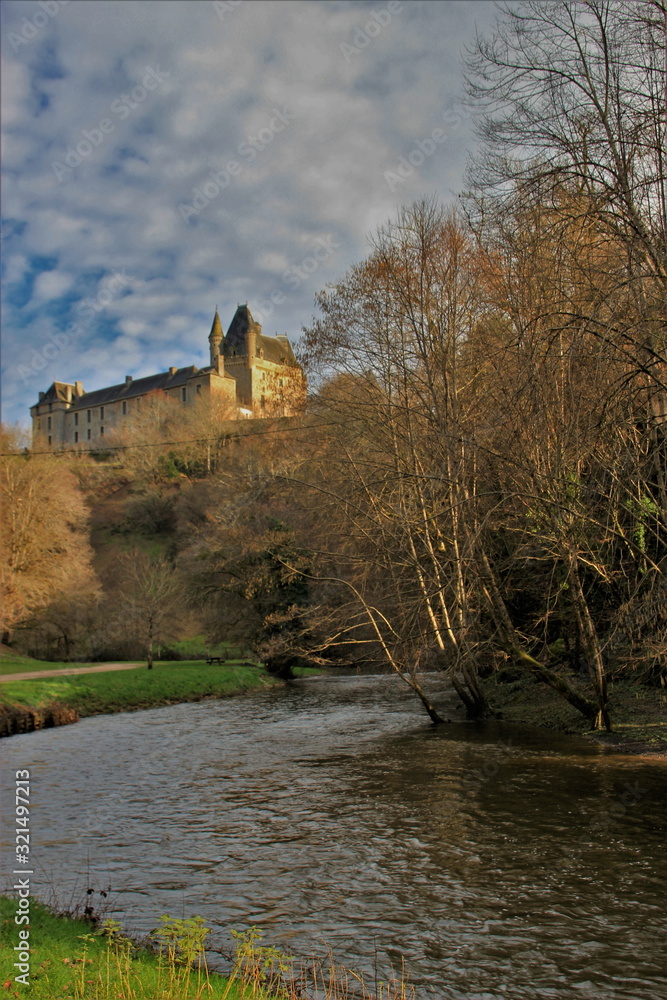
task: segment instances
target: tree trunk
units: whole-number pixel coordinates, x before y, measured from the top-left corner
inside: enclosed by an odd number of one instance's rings
[[[579,692],[564,679],[541,663],[522,648],[495,579],[496,578],[485,551],[481,548],[481,560],[487,585],[483,588],[498,631],[499,645],[518,665],[524,667],[561,695],[590,721],[594,729],[598,715],[598,706]]]
[[[576,620],[587,662],[588,668],[592,677],[597,699],[597,709],[595,717],[595,728],[611,731],[611,724],[608,712],[608,695],[604,664],[595,626],[590,613],[579,575],[577,556],[575,552],[569,551],[569,570],[568,579],[570,584]]]

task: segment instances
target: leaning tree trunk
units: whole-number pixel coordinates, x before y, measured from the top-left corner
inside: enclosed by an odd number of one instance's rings
[[[597,700],[597,710],[595,718],[595,728],[611,731],[611,725],[608,709],[608,692],[604,664],[597,633],[583,589],[578,569],[577,553],[571,550],[568,554],[568,580],[571,590],[573,606],[583,649],[592,678]]]
[[[495,574],[484,549],[480,546],[480,559],[485,580],[484,593],[497,629],[498,641],[501,648],[518,665],[526,669],[562,696],[591,723],[592,728],[596,727],[600,707],[577,690],[562,677],[544,665],[524,649],[513,625],[495,578]]]

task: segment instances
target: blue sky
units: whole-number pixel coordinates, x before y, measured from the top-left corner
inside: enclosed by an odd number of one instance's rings
[[[313,296],[367,253],[367,236],[405,204],[434,193],[451,202],[461,188],[467,155],[474,146],[471,116],[462,104],[461,48],[493,23],[497,14],[491,0],[363,0],[169,0],[44,0],[33,2],[6,0],[2,5],[2,420],[27,425],[30,407],[53,380],[82,382],[87,391],[176,366],[207,364],[208,334],[216,304],[226,329],[239,302],[247,302],[267,334],[286,333],[295,342],[314,313]]]

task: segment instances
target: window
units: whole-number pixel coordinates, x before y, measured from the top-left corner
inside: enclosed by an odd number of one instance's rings
[[[122,415],[126,415],[127,413],[127,403],[126,401],[122,401]]]
[[[37,430],[40,431],[41,429],[42,422],[41,419],[38,419],[37,422]]]
[[[79,415],[77,411],[74,415],[74,425],[77,426],[78,426],[79,420]]]
[[[50,402],[48,405],[48,411],[51,412],[52,412],[52,405]]]
[[[103,436],[104,434],[104,426],[100,426],[100,435]]]
[[[79,437],[79,436],[78,432],[75,432],[74,435],[74,443],[78,443]]]
[[[100,420],[103,420],[104,418],[104,406],[100,407]]]
[[[187,401],[187,389],[186,387],[182,387],[182,401],[185,402]]]
[[[48,445],[50,446],[52,443],[52,438],[50,434],[48,437]]]
[[[50,430],[52,429],[52,419],[50,415],[47,419],[47,429]]]
[[[87,422],[90,423],[91,421],[91,409],[87,410]],[[89,432],[88,437],[90,437],[90,433]]]
[[[196,393],[199,394],[201,393],[201,384],[197,384],[196,389]]]
[[[91,438],[91,432],[90,428],[88,428],[87,433],[87,439],[90,440]]]
[[[265,408],[265,396],[266,395],[262,394],[260,400],[260,406],[263,411]]]

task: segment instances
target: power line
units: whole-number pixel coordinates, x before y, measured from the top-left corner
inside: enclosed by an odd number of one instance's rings
[[[231,441],[237,441],[250,437],[267,436],[285,432],[317,430],[324,427],[339,426],[339,422],[333,421],[325,423],[310,425],[306,427],[294,426],[281,427],[264,430],[250,430],[240,433],[232,433],[226,434],[222,437],[197,438],[147,443],[118,445],[84,448],[62,448],[40,451],[26,449],[19,452],[8,452],[0,453],[0,457],[11,457],[58,456],[72,454],[81,456],[96,454],[103,452],[110,454],[122,451],[131,451],[140,449],[161,448],[182,445],[200,445],[212,443],[225,444]]]

